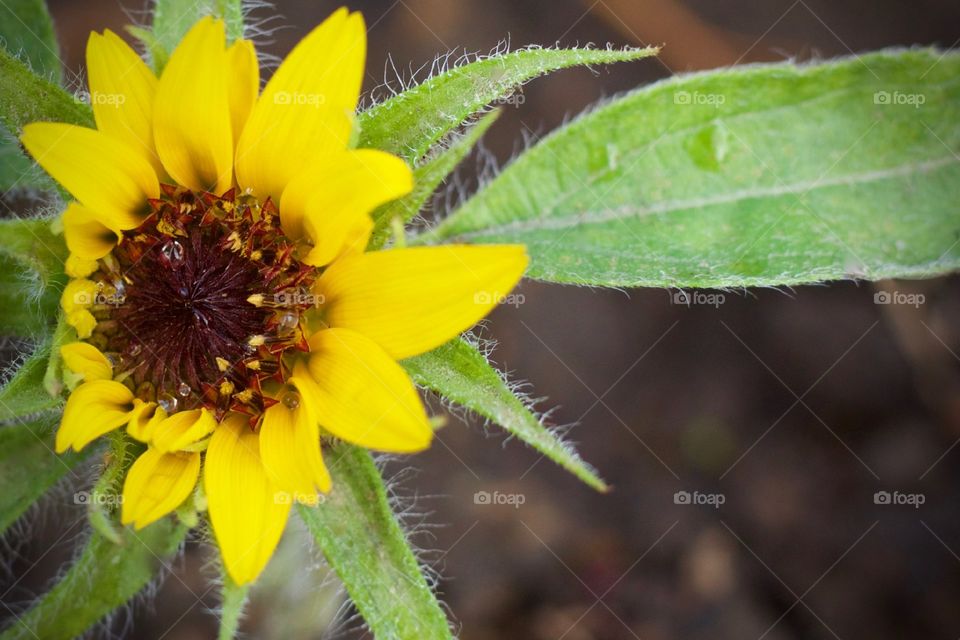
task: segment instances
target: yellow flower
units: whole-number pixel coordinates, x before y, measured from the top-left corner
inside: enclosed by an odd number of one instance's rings
[[[62,216],[72,279],[61,298],[65,317],[82,340],[61,348],[71,392],[56,439],[57,450],[78,449],[120,426],[148,446],[125,477],[122,522],[141,528],[174,511],[191,495],[202,472],[210,521],[230,576],[238,583],[253,581],[273,553],[294,500],[312,505],[332,484],[320,453],[324,438],[337,438],[383,452],[414,452],[428,447],[434,434],[413,383],[396,361],[431,350],[473,325],[518,282],[528,262],[523,246],[449,246],[364,252],[372,230],[371,210],[412,190],[412,171],[401,159],[379,151],[350,149],[367,45],[362,16],[340,9],[299,43],[259,94],[258,63],[252,42],[241,40],[227,47],[223,22],[208,17],[197,22],[174,52],[159,79],[115,33],[91,34],[86,54],[96,130],[52,122],[25,126],[21,141],[41,166],[75,197]]]

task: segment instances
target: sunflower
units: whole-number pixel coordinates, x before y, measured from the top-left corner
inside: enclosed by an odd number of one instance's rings
[[[86,52],[90,97],[97,129],[57,123],[34,123],[24,127],[21,142],[38,163],[73,196],[61,219],[69,255],[61,307],[76,337],[60,348],[68,397],[56,439],[57,452],[81,448],[120,427],[145,446],[124,480],[121,522],[140,529],[174,511],[192,496],[201,476],[209,519],[229,576],[240,585],[256,579],[275,549],[294,501],[313,505],[332,486],[320,445],[333,437],[378,451],[412,453],[428,447],[434,434],[416,389],[397,361],[434,349],[476,323],[519,281],[528,261],[521,246],[446,246],[365,251],[373,228],[371,210],[412,190],[412,172],[402,159],[377,150],[353,149],[354,123],[365,63],[366,33],[362,15],[341,9],[301,40],[260,92],[259,67],[253,43],[241,39],[227,46],[224,23],[208,16],[195,24],[174,51],[159,77],[113,32],[91,33]]]

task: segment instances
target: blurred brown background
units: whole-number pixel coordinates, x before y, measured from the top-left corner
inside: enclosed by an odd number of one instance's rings
[[[600,291],[524,283],[522,305],[498,309],[482,334],[500,341],[493,359],[519,380],[527,380],[556,425],[578,424],[568,433],[615,490],[600,496],[516,441],[505,442],[499,429],[453,418],[432,451],[388,463],[426,561],[440,575],[439,588],[465,640],[711,639],[894,638],[952,639],[960,636],[960,527],[957,504],[960,461],[960,279],[952,278],[922,283],[842,284],[785,291],[725,292],[719,305],[675,305],[670,291]],[[388,53],[403,76],[450,49],[486,53],[507,37],[512,45],[667,44],[660,59],[591,71],[566,71],[528,85],[485,140],[489,152],[464,166],[459,183],[472,190],[477,167],[506,162],[525,137],[543,134],[597,100],[683,71],[769,60],[839,56],[889,46],[928,44],[952,47],[960,36],[960,4],[946,0],[767,0],[368,0],[349,3],[364,13],[369,26],[368,91],[396,78]],[[255,595],[244,630],[252,638],[361,638],[362,627],[298,532],[293,530]],[[208,584],[207,550],[193,543],[158,590],[95,634],[99,637],[187,640],[215,637],[217,596]],[[46,504],[11,544],[7,573],[0,577],[5,603],[26,605],[68,556],[82,511],[63,509],[65,490]],[[143,19],[143,0],[51,0],[65,62],[80,75],[87,32]],[[340,2],[283,0],[258,46],[279,57]],[[876,293],[922,293],[924,305],[875,305]],[[876,504],[879,491],[922,496],[922,506]],[[476,504],[477,491],[522,496],[523,505]],[[684,504],[677,492],[723,504]]]

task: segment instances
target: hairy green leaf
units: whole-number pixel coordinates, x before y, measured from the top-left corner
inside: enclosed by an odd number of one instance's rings
[[[44,378],[47,370],[50,354],[50,343],[38,347],[23,363],[12,376],[0,389],[0,423],[8,422],[40,412],[54,409],[60,406],[61,402],[60,398],[51,395],[44,386]]]
[[[157,574],[161,566],[177,551],[186,534],[186,528],[178,524],[171,518],[165,518],[136,533],[130,528],[123,529],[121,546],[112,543],[96,532],[92,533],[81,554],[61,580],[24,614],[14,619],[12,625],[0,636],[0,640],[24,639],[69,640],[82,634],[116,608],[123,605],[143,589]]]
[[[72,453],[57,457],[53,448],[53,434],[60,417],[45,416],[34,420],[0,427],[0,486],[4,487],[0,494],[0,533],[4,532],[31,505],[70,471],[83,458],[84,454]]]
[[[536,415],[512,392],[503,375],[491,366],[484,355],[475,347],[462,339],[456,339],[430,352],[402,361],[402,365],[417,384],[433,391],[445,398],[469,409],[499,425],[511,434],[535,449],[598,491],[607,491],[608,487],[590,466],[581,459],[571,446],[561,441],[557,435],[544,426]]]
[[[58,309],[59,294],[67,278],[62,271],[67,252],[62,235],[55,234],[51,228],[51,220],[44,218],[0,219],[0,302],[4,311],[0,316],[0,334],[27,337],[46,337],[52,329],[52,321]]]
[[[31,161],[20,148],[18,141],[14,139],[4,127],[0,124],[0,192],[27,189],[38,189],[49,190],[53,188],[53,184],[40,168]]]
[[[165,65],[170,55],[192,26],[202,17],[210,15],[223,19],[226,25],[227,39],[229,43],[243,36],[244,23],[243,0],[156,0],[153,15],[152,34],[148,37],[141,29],[133,33],[146,44],[152,55],[155,69],[159,73]]]
[[[298,506],[298,511],[333,569],[341,579],[355,605],[378,640],[427,640],[451,638],[447,620],[424,576],[400,526],[390,508],[381,476],[369,453],[346,443],[338,443],[324,450],[333,480],[333,488],[318,507]]]
[[[525,82],[553,71],[576,66],[604,64],[636,60],[657,54],[657,48],[613,50],[579,49],[538,49],[532,48],[487,58],[451,69],[364,111],[359,117],[361,147],[377,148],[397,154],[413,164],[423,157],[432,146],[486,106],[509,95]]]
[[[0,257],[0,310],[0,335],[9,336],[39,338],[48,335],[52,327],[52,318],[56,315],[58,306],[58,293],[56,288],[44,285],[40,275],[23,267],[21,263],[6,257]]]
[[[0,122],[10,131],[18,136],[24,125],[37,121],[54,121],[93,127],[94,123],[91,107],[84,103],[55,84],[36,75],[23,63],[4,50],[0,50]]]
[[[960,224],[955,207],[960,195],[960,53],[929,50],[885,52],[811,65],[779,64],[746,67],[679,77],[642,89],[578,119],[529,150],[423,240],[527,244],[531,257],[530,277],[549,281],[606,286],[734,287],[799,284],[841,278],[927,277],[960,268]]]
[[[60,81],[62,68],[57,41],[51,17],[43,0],[4,0],[0,5],[0,40],[7,51],[26,60],[38,75]]]
[[[8,0],[0,3],[0,42],[9,53],[25,61],[38,75],[59,82],[61,78],[61,63],[52,22],[44,0]],[[38,188],[49,189],[52,185],[44,175],[22,152],[18,142],[0,125],[0,192],[26,188]]]
[[[411,193],[378,209],[373,215],[375,226],[370,243],[370,250],[381,247],[387,239],[391,224],[394,220],[402,224],[409,222],[421,211],[424,205],[437,188],[454,170],[475,146],[480,139],[500,115],[500,110],[494,110],[485,115],[465,132],[450,142],[449,146],[418,166],[414,171],[414,188]]]

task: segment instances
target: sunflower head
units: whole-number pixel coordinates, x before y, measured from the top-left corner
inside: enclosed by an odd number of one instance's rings
[[[310,504],[332,485],[320,452],[324,439],[336,438],[382,451],[411,452],[428,447],[434,435],[416,390],[398,361],[433,349],[472,326],[517,283],[527,263],[524,248],[513,246],[447,246],[365,252],[373,227],[373,209],[412,190],[412,171],[402,159],[380,151],[351,148],[354,111],[358,105],[366,45],[363,18],[341,9],[311,32],[288,56],[261,92],[255,47],[247,40],[226,44],[223,22],[205,17],[188,32],[159,77],[111,31],[89,37],[87,64],[96,130],[53,122],[27,125],[21,139],[28,151],[74,198],[62,216],[71,279],[61,298],[64,316],[77,338],[61,349],[69,395],[56,441],[58,451],[80,448],[120,427],[146,447],[126,474],[121,520],[140,528],[170,513],[188,499],[202,472],[209,516],[229,574],[239,584],[255,579],[275,548],[293,500]]]

